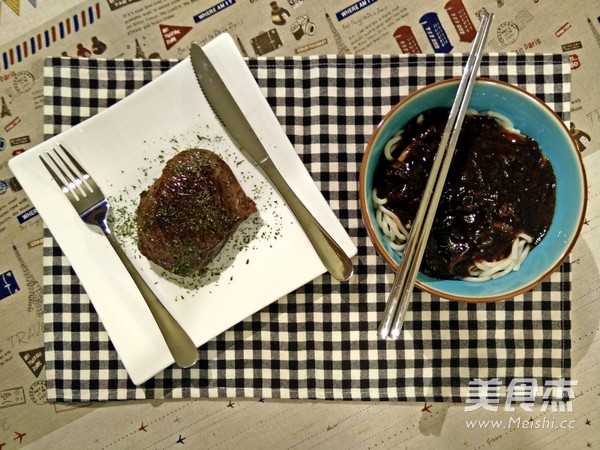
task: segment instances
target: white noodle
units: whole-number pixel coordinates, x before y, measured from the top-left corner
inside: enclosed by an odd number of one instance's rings
[[[390,161],[393,159],[392,152],[394,151],[398,144],[402,139],[402,135],[404,131],[403,129],[402,129],[393,136],[386,144],[384,148],[384,155],[387,160]]]
[[[470,269],[471,276],[462,279],[467,281],[478,282],[499,278],[513,271],[518,271],[523,261],[529,252],[532,240],[531,236],[524,233],[519,233],[513,242],[510,254],[505,258],[501,260],[493,262],[485,261],[476,261],[474,267]]]
[[[509,118],[502,114],[494,111],[487,111],[481,114],[492,117],[503,127],[509,131],[520,134],[519,130],[515,128],[513,122]]]
[[[403,252],[409,232],[399,219],[397,215],[383,205],[387,202],[387,199],[382,199],[377,196],[377,190],[373,188],[372,195],[373,202],[376,206],[376,220],[381,230],[387,239],[390,246],[396,251]]]

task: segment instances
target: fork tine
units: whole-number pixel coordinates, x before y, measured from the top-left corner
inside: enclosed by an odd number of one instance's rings
[[[91,178],[89,174],[79,163],[64,146],[62,143],[58,143],[58,145],[66,156],[73,165],[69,165],[63,158],[63,161],[68,168],[74,173],[73,166],[78,172],[77,176],[81,179],[81,181],[85,183],[90,190],[93,190],[92,186],[87,182],[91,181],[90,178]]]
[[[52,148],[54,155],[50,152],[46,152],[49,158],[60,173],[66,182],[65,186],[77,199],[88,196],[87,194],[81,185],[82,183],[81,179],[69,166],[55,148]]]
[[[54,180],[65,193],[71,190],[70,189],[69,187],[65,182],[63,178],[64,177],[59,176],[50,165],[46,162],[45,158],[41,155],[39,155],[39,157],[43,164]],[[50,159],[51,157],[48,151],[44,152],[47,154]]]
[[[70,173],[70,177],[80,189],[83,195],[88,195],[84,188],[84,185],[90,193],[94,191],[91,181],[91,178],[89,174],[67,150],[61,143],[57,143],[61,150],[54,149],[54,151],[62,163],[64,167],[66,167]]]

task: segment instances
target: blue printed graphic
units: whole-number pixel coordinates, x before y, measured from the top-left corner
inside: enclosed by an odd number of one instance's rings
[[[20,224],[22,224],[35,217],[38,216],[38,212],[35,207],[30,209],[22,213],[18,216],[18,220]]]
[[[448,38],[447,34],[442,25],[437,14],[433,12],[429,12],[422,16],[419,21],[423,28],[435,53],[449,53],[453,48]]]
[[[8,297],[12,295],[20,290],[19,286],[12,272],[13,271],[8,271],[0,275],[0,300]]]
[[[336,17],[338,21],[342,21],[343,19],[347,18],[353,14],[376,2],[378,0],[360,0],[336,13]]]
[[[11,66],[34,54],[45,47],[49,47],[59,39],[63,39],[71,33],[70,22],[72,19],[75,33],[85,26],[94,23],[96,19],[100,19],[100,3],[96,2],[94,6],[90,6],[87,10],[82,10],[63,21],[59,22],[57,27],[53,25],[26,40],[22,41],[2,53],[1,65],[3,69],[7,69]],[[107,0],[111,9],[114,9],[111,0]],[[28,0],[35,6],[36,0]]]
[[[225,0],[197,14],[193,18],[195,23],[198,23],[220,12],[236,3],[236,0]]]

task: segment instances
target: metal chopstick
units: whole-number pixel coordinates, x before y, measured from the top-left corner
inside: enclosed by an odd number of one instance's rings
[[[490,13],[483,16],[480,26],[469,54],[440,144],[426,186],[418,211],[412,225],[404,255],[395,277],[378,330],[379,337],[383,339],[390,337],[396,340],[400,334],[409,301],[420,266],[447,175],[474,85],[492,20],[494,15]]]

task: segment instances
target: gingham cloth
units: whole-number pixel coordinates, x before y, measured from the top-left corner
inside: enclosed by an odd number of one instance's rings
[[[200,397],[227,397],[432,401],[469,402],[469,381],[498,378],[504,387],[517,378],[535,378],[538,384],[570,375],[570,263],[566,263],[537,289],[511,300],[487,304],[468,304],[444,300],[416,291],[406,317],[404,340],[382,342],[372,331],[378,326],[393,276],[369,240],[360,215],[358,197],[359,168],[366,142],[383,115],[407,94],[433,81],[461,75],[465,55],[421,55],[417,56],[345,56],[248,58],[248,65],[304,163],[359,249],[356,275],[350,283],[337,283],[327,273],[231,328],[200,348],[200,360],[193,368],[183,369],[173,366],[138,387],[131,383],[86,293],[48,231],[44,239],[45,331],[47,389],[49,401],[68,401]],[[107,107],[170,68],[176,61],[106,60],[55,58],[45,61],[45,130],[49,138]],[[521,86],[546,101],[566,121],[570,105],[570,65],[562,55],[493,55],[483,58],[481,74]]]

